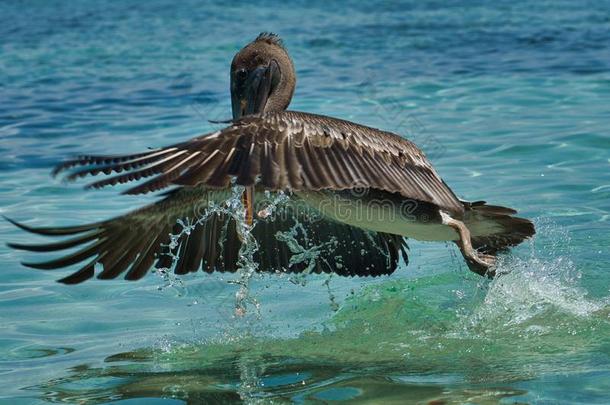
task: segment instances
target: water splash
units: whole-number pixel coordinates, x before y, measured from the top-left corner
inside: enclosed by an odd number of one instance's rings
[[[284,205],[289,201],[289,196],[282,192],[273,194],[268,191],[265,192],[266,206],[254,216],[252,224],[248,224],[245,220],[246,216],[246,211],[241,197],[245,187],[237,186],[233,186],[233,197],[228,202],[228,206],[231,213],[230,214],[236,222],[238,233],[242,241],[242,244],[239,251],[238,270],[239,278],[228,282],[232,284],[238,285],[240,289],[236,292],[235,311],[235,316],[242,317],[246,315],[248,304],[254,307],[256,319],[261,319],[261,305],[257,298],[251,294],[250,286],[250,282],[252,278],[257,272],[259,265],[256,261],[254,256],[259,248],[258,244],[252,233],[252,230],[260,219],[264,219],[274,214],[275,211]]]
[[[310,244],[307,230],[302,223],[297,222],[287,231],[281,232],[277,232],[275,236],[278,240],[285,243],[292,254],[289,261],[289,266],[293,266],[305,263],[307,264],[304,270],[300,273],[291,277],[289,281],[304,286],[306,285],[307,276],[315,269],[318,260],[322,252],[326,249],[334,250],[338,244],[336,237],[330,237],[328,241],[318,245]],[[301,244],[298,239],[300,235],[305,243]]]
[[[179,295],[183,294],[185,286],[181,278],[172,272],[173,267],[180,257],[177,249],[182,238],[189,235],[198,225],[202,225],[214,215],[227,216],[235,221],[237,233],[242,242],[238,255],[237,270],[238,279],[226,281],[227,283],[240,286],[235,295],[235,315],[240,317],[246,314],[248,305],[253,305],[256,311],[257,316],[260,316],[260,305],[254,296],[253,298],[249,291],[249,281],[258,269],[258,264],[254,259],[254,254],[259,249],[255,239],[252,235],[251,231],[256,222],[251,225],[245,220],[245,209],[241,198],[245,187],[234,185],[231,189],[230,197],[223,201],[210,200],[207,206],[196,214],[194,218],[187,217],[176,220],[181,230],[169,235],[171,241],[164,247],[168,248],[164,254],[171,258],[171,266],[154,269],[155,273],[162,278],[164,284],[157,286],[159,290],[173,288],[178,290]],[[222,231],[220,243],[226,240],[226,227]]]
[[[550,260],[546,260],[535,257],[524,259],[512,257],[501,261],[499,267],[510,267],[511,272],[499,276],[490,284],[488,293],[484,302],[488,316],[501,315],[505,320],[507,325],[514,324],[520,324],[530,319],[551,311],[555,311],[574,316],[585,317],[600,309],[603,304],[587,299],[587,291],[577,285],[581,276],[576,266],[569,258],[561,257]]]
[[[337,312],[340,308],[340,306],[338,302],[336,297],[332,291],[330,285],[330,283],[332,279],[332,274],[328,276],[324,282],[324,286],[326,287],[328,294],[329,301],[329,305],[332,311]]]
[[[232,191],[232,196],[227,202],[229,214],[235,221],[237,228],[237,233],[242,242],[238,254],[238,279],[229,281],[230,284],[238,285],[239,288],[235,295],[235,316],[242,317],[246,315],[248,305],[252,305],[255,310],[256,317],[260,319],[260,304],[256,298],[250,294],[250,280],[256,273],[258,268],[258,264],[254,259],[254,255],[258,249],[257,243],[251,232],[255,222],[250,224],[245,220],[246,216],[246,209],[243,204],[242,197],[245,188],[240,186],[233,186]]]
[[[493,321],[506,327],[513,327],[539,321],[549,317],[559,318],[563,316],[586,318],[603,309],[608,303],[603,300],[589,299],[587,290],[579,285],[583,274],[570,256],[571,238],[566,229],[555,225],[547,220],[537,221],[538,237],[530,243],[529,255],[522,257],[513,255],[500,257],[497,266],[499,275],[490,283],[482,304],[475,310],[469,320],[472,325]],[[532,330],[538,330],[535,326]]]
[[[162,277],[163,283],[158,289],[173,288],[178,290],[179,295],[184,294],[185,286],[182,280],[171,271],[174,265],[179,258],[179,251],[178,247],[182,238],[189,235],[198,225],[202,225],[214,215],[220,215],[232,219],[235,223],[237,235],[242,241],[238,255],[236,278],[225,282],[239,287],[235,294],[234,310],[233,316],[240,318],[249,313],[249,308],[252,307],[255,318],[260,319],[260,302],[251,292],[250,284],[253,277],[258,274],[259,264],[255,259],[259,246],[252,233],[253,229],[260,220],[265,220],[287,205],[290,200],[290,196],[282,192],[272,193],[266,190],[264,200],[256,202],[263,206],[254,217],[251,225],[246,220],[246,210],[243,204],[242,197],[245,187],[233,184],[229,194],[216,200],[212,199],[196,213],[195,218],[182,218],[177,221],[180,231],[170,234],[170,241],[166,246],[167,254],[171,259],[171,266],[156,269],[155,273]],[[334,238],[322,246],[302,246],[296,238],[302,236],[308,241],[306,228],[295,217],[296,223],[292,228],[285,232],[279,232],[275,235],[277,239],[287,244],[292,254],[289,266],[308,262],[307,269],[292,281],[305,286],[305,278],[315,266],[321,250],[337,243]],[[219,243],[222,244],[226,240],[228,230],[226,225],[221,232]]]

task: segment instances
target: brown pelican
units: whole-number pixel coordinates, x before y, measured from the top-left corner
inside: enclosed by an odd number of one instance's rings
[[[263,33],[237,53],[231,64],[231,93],[233,121],[223,129],[163,148],[130,155],[84,156],[66,162],[55,168],[55,173],[68,171],[67,180],[103,173],[109,176],[88,186],[96,188],[150,178],[127,190],[126,194],[146,193],[174,186],[158,202],[113,219],[78,226],[37,228],[11,221],[24,230],[41,235],[69,237],[57,242],[39,245],[10,243],[13,248],[39,252],[51,252],[72,249],[67,255],[45,262],[23,264],[38,269],[58,269],[80,263],[80,270],[58,281],[68,284],[79,283],[92,277],[111,279],[123,274],[127,280],[140,279],[151,267],[172,268],[177,275],[198,271],[234,271],[240,267],[245,239],[249,234],[256,248],[253,255],[261,272],[333,272],[342,275],[376,276],[393,273],[402,257],[407,261],[405,237],[431,241],[454,241],[459,247],[470,269],[482,275],[492,275],[496,253],[518,244],[535,233],[531,221],[513,216],[514,210],[484,203],[461,201],[439,176],[422,151],[412,142],[395,134],[331,117],[286,110],[293,96],[296,80],[293,64],[279,37],[273,34]],[[226,201],[239,201],[241,192],[244,210],[226,205]]]

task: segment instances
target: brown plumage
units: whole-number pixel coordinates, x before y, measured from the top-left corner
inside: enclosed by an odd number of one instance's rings
[[[191,186],[200,185],[221,188],[229,187],[232,177],[238,185],[251,186],[258,180],[266,189],[275,191],[286,190],[296,191],[305,190],[371,188],[399,194],[404,197],[434,204],[458,217],[463,217],[464,206],[445,184],[423,154],[412,142],[391,133],[333,118],[300,112],[283,111],[265,114],[260,117],[246,117],[225,129],[143,155],[119,156],[84,156],[63,164],[59,171],[78,166],[83,168],[69,175],[68,179],[98,174],[115,172],[120,174],[92,183],[88,187],[97,188],[129,182],[152,176],[153,178],[125,191],[126,194],[137,194],[160,190],[171,185]]]
[[[34,228],[9,220],[15,225],[29,232],[46,236],[70,236],[62,242],[41,245],[9,243],[10,248],[39,252],[59,252],[78,247],[76,251],[60,258],[38,263],[22,263],[29,267],[44,270],[59,269],[80,263],[80,269],[58,281],[68,284],[80,283],[94,276],[94,268],[98,263],[103,267],[97,278],[112,279],[124,274],[126,280],[137,280],[144,276],[152,266],[159,268],[174,268],[175,274],[186,274],[201,269],[207,272],[235,272],[238,268],[239,253],[242,243],[234,218],[227,214],[215,213],[205,217],[205,208],[211,203],[231,199],[231,190],[214,190],[201,186],[180,188],[170,192],[160,201],[117,218],[82,226],[51,228]],[[254,260],[262,272],[300,273],[305,271],[313,273],[335,273],[345,276],[376,276],[393,273],[401,257],[408,262],[405,239],[399,236],[368,231],[326,219],[295,197],[277,208],[271,217],[258,219],[251,233],[259,248],[254,252]],[[256,196],[259,207],[264,207],[271,199],[260,188]],[[172,247],[171,235],[176,239]],[[185,226],[178,224],[179,219]]]
[[[123,274],[127,280],[140,279],[151,267],[172,268],[179,275],[199,270],[232,272],[238,270],[243,237],[234,215],[210,211],[209,204],[218,204],[231,198],[233,185],[245,186],[248,218],[272,195],[284,192],[291,199],[277,208],[274,216],[253,218],[252,236],[257,246],[254,256],[260,272],[332,272],[347,276],[375,276],[392,273],[398,266],[400,257],[407,261],[405,236],[427,240],[453,240],[458,244],[471,270],[489,276],[497,253],[534,235],[534,227],[529,220],[514,217],[515,211],[509,208],[460,201],[440,177],[420,149],[413,143],[395,134],[331,117],[286,110],[293,96],[296,80],[293,63],[278,36],[264,33],[237,53],[231,64],[231,94],[233,121],[226,128],[160,149],[130,155],[84,156],[59,164],[53,174],[65,173],[67,181],[102,174],[109,176],[89,183],[91,189],[137,181],[125,194],[149,193],[174,186],[160,201],[117,218],[82,226],[58,228],[33,228],[11,221],[26,231],[47,236],[69,238],[62,241],[41,245],[9,244],[13,248],[39,252],[76,250],[58,259],[25,265],[41,269],[57,269],[79,264],[79,270],[59,281],[69,284],[78,283],[93,277],[99,267],[98,278],[111,279]],[[343,205],[357,206],[366,204],[365,215],[339,215]],[[375,206],[380,199],[391,203],[391,208]],[[185,221],[189,232],[182,232]],[[414,209],[403,212],[405,205]]]

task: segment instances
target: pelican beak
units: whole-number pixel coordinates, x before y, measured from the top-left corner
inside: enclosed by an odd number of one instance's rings
[[[260,66],[250,72],[244,81],[240,83],[232,83],[232,105],[233,121],[245,116],[250,115],[263,114],[270,95],[273,90],[279,81],[280,75],[280,71],[277,62],[273,60],[266,66]]]

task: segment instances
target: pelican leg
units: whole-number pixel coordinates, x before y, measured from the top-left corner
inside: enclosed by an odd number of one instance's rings
[[[242,203],[244,207],[245,211],[245,221],[250,227],[253,223],[253,217],[254,203],[253,199],[254,195],[254,186],[246,186],[244,191],[242,195]]]
[[[471,235],[469,230],[463,222],[453,218],[443,211],[440,211],[443,224],[451,227],[456,230],[459,236],[459,240],[456,243],[465,259],[468,266],[471,271],[483,276],[493,277],[495,275],[495,271],[490,267],[494,266],[496,259],[494,256],[476,252],[472,246],[471,239]]]

